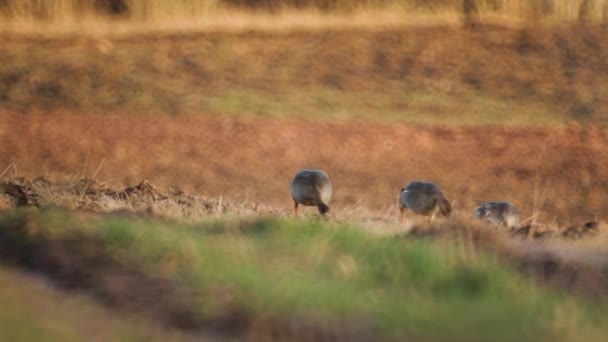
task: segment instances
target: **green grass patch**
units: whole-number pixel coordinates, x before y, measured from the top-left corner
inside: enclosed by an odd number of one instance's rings
[[[206,317],[221,315],[228,305],[242,308],[253,317],[290,322],[308,321],[346,331],[360,329],[379,338],[414,338],[426,340],[544,340],[560,338],[562,329],[576,333],[578,338],[594,338],[607,330],[595,321],[606,313],[606,306],[598,305],[593,308],[587,303],[535,286],[489,252],[465,252],[458,242],[373,237],[355,227],[311,220],[262,219],[251,221],[211,221],[193,225],[160,223],[139,219],[112,218],[85,220],[75,218],[61,212],[48,211],[36,215],[37,231],[26,234],[28,239],[34,239],[39,233],[52,240],[74,235],[93,238],[104,246],[107,253],[121,263],[133,265],[145,274],[160,275],[190,289],[187,301],[193,310]],[[3,217],[0,221],[0,232],[4,238],[23,217]],[[562,312],[568,312],[568,317],[584,317],[578,321],[563,318]],[[218,299],[218,292],[229,299]],[[12,243],[5,238],[0,245]]]

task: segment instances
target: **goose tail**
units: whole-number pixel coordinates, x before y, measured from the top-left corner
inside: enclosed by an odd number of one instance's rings
[[[324,215],[329,211],[329,207],[324,203],[320,201],[319,201],[317,206],[319,211],[322,215]]]
[[[445,197],[441,197],[439,200],[439,208],[442,215],[446,216],[450,215],[450,214],[452,210],[451,206],[447,199]]]

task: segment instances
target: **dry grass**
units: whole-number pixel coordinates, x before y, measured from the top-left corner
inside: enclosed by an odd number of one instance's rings
[[[235,13],[250,13],[246,16],[252,18],[262,13],[270,13],[274,14],[288,12],[300,14],[310,18],[310,13],[319,13],[323,21],[337,14],[341,17],[351,19],[365,15],[370,21],[385,22],[386,13],[398,13],[401,17],[406,19],[411,16],[432,14],[426,18],[434,22],[437,18],[459,18],[464,15],[481,19],[492,19],[501,18],[507,21],[533,20],[536,24],[543,21],[557,22],[573,21],[596,22],[606,20],[608,13],[608,2],[604,0],[546,0],[534,2],[519,0],[475,0],[453,1],[438,0],[432,1],[406,0],[281,0],[259,1],[235,0],[185,0],[168,2],[157,0],[148,1],[138,0],[58,0],[52,1],[30,0],[23,1],[3,0],[0,4],[0,16],[5,19],[4,25],[19,23],[37,23],[48,28],[59,23],[71,25],[74,30],[82,29],[81,24],[92,20],[103,22],[117,18],[128,21],[132,24],[139,25],[143,22],[173,22],[193,19],[200,23],[224,15],[225,19]],[[299,15],[291,15],[296,26],[306,23],[316,26],[315,20],[294,19]],[[242,26],[243,20],[231,18],[227,27],[233,25]],[[48,26],[44,22],[53,24]]]
[[[69,177],[53,182],[41,177],[31,180],[12,176],[4,183],[0,183],[0,195],[4,194],[2,211],[9,211],[19,206],[55,207],[77,212],[115,215],[127,217],[139,216],[169,220],[176,222],[194,222],[211,218],[236,218],[241,219],[265,217],[290,217],[294,214],[289,209],[253,202],[235,201],[221,197],[209,198],[199,195],[194,195],[170,188],[156,186],[145,180],[134,186],[110,187],[107,183],[90,178]],[[406,234],[417,236],[432,236],[462,232],[470,227],[478,233],[486,231],[481,238],[493,241],[499,234],[502,238],[511,237],[517,240],[536,240],[556,242],[569,241],[584,241],[586,247],[602,247],[608,237],[608,231],[605,223],[593,221],[567,226],[560,226],[555,222],[543,222],[524,220],[519,227],[508,229],[472,219],[469,213],[460,210],[452,213],[450,220],[440,220],[434,224],[427,222],[420,217],[409,216],[405,222],[396,221],[395,211],[390,208],[378,209],[371,209],[355,203],[352,207],[332,211],[329,215],[332,221],[357,225],[369,232],[383,236]],[[569,254],[567,250],[558,248],[565,255]]]
[[[187,194],[182,191],[169,188],[158,187],[145,180],[134,186],[126,186],[110,187],[108,183],[89,178],[80,178],[73,176],[53,182],[41,177],[31,180],[17,177],[4,184],[0,184],[0,193],[5,193],[9,195],[4,210],[17,206],[56,207],[88,213],[115,214],[129,216],[135,215],[185,221],[195,221],[203,218],[236,215],[243,217],[254,215],[278,215],[281,211],[262,204],[248,203],[237,203],[226,200],[221,196],[213,198]]]
[[[120,37],[89,37],[53,38],[31,37],[9,34],[0,36],[1,45],[11,48],[0,50],[0,95],[4,109],[26,112],[64,110],[87,112],[186,114],[214,113],[218,114],[313,118],[355,118],[402,121],[415,123],[494,124],[533,124],[564,123],[572,120],[599,124],[607,122],[608,99],[601,94],[608,88],[608,45],[605,27],[581,27],[516,29],[488,26],[486,30],[472,31],[448,27],[323,30],[317,31],[264,32],[128,35]]]
[[[164,18],[140,22],[126,21],[109,21],[101,17],[94,16],[80,21],[72,21],[68,20],[50,23],[26,18],[18,18],[0,23],[0,32],[7,34],[21,34],[51,37],[74,36],[104,36],[121,37],[137,34],[165,33],[228,32],[244,32],[253,30],[267,32],[302,31],[319,31],[331,29],[356,29],[379,30],[387,28],[404,27],[454,26],[460,25],[460,18],[449,12],[433,13],[403,13],[399,11],[378,9],[374,10],[356,11],[347,15],[336,13],[324,13],[316,11],[305,10],[299,11],[287,10],[276,13],[251,13],[238,10],[222,11],[200,18],[185,17],[181,18]],[[513,26],[522,26],[522,21],[515,18],[511,19],[501,17],[500,21],[506,25]],[[488,16],[488,20],[494,20],[496,16]]]
[[[537,222],[567,226],[597,219],[602,220],[608,194],[605,176],[607,169],[608,134],[607,129],[574,125],[542,128],[460,127],[455,128],[375,124],[367,122],[321,122],[281,119],[237,119],[194,116],[133,116],[69,114],[49,115],[5,114],[0,124],[0,154],[6,157],[3,169],[12,166],[3,177],[13,174],[32,179],[42,175],[55,182],[70,174],[105,180],[113,189],[138,184],[143,178],[162,187],[180,188],[187,192],[223,199],[235,203],[256,203],[288,209],[292,206],[287,186],[297,169],[307,167],[326,169],[335,184],[335,194],[330,206],[334,212],[356,213],[366,208],[397,217],[396,202],[399,189],[413,179],[425,179],[437,182],[458,211],[468,215],[480,202],[488,200],[507,200],[519,207],[525,219],[540,211]]]

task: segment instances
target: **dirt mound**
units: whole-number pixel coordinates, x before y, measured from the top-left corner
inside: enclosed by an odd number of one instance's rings
[[[75,179],[66,179],[54,182],[42,177],[31,180],[21,177],[17,177],[6,183],[0,183],[0,194],[6,194],[8,199],[7,208],[16,206],[59,207],[67,209],[99,213],[152,216],[162,218],[193,219],[216,214],[237,213],[243,215],[261,212],[272,213],[271,209],[251,203],[236,204],[219,198],[210,198],[188,194],[171,188],[161,188],[145,180],[136,185],[122,188],[110,187],[105,183],[91,178]]]

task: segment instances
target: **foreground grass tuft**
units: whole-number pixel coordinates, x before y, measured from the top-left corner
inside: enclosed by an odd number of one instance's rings
[[[140,219],[79,217],[60,211],[45,211],[4,215],[0,220],[0,252],[2,258],[46,273],[61,283],[67,277],[70,285],[82,288],[113,304],[150,314],[169,324],[190,330],[211,329],[259,337],[269,333],[286,338],[314,336],[319,339],[346,338],[397,338],[412,337],[430,340],[533,340],[554,338],[563,329],[577,332],[577,336],[592,338],[604,330],[592,321],[606,310],[601,306],[591,311],[587,305],[537,287],[502,263],[489,252],[474,251],[458,242],[373,237],[353,227],[324,222],[263,219],[248,221],[212,221],[191,225],[159,223]],[[564,321],[563,311],[584,319]]]
[[[131,316],[118,313],[102,306],[85,296],[59,290],[42,278],[0,265],[0,302],[2,306],[0,313],[0,340],[7,341],[55,341],[59,342],[76,341],[187,341],[186,336],[175,332],[167,332],[149,322],[145,323]]]

